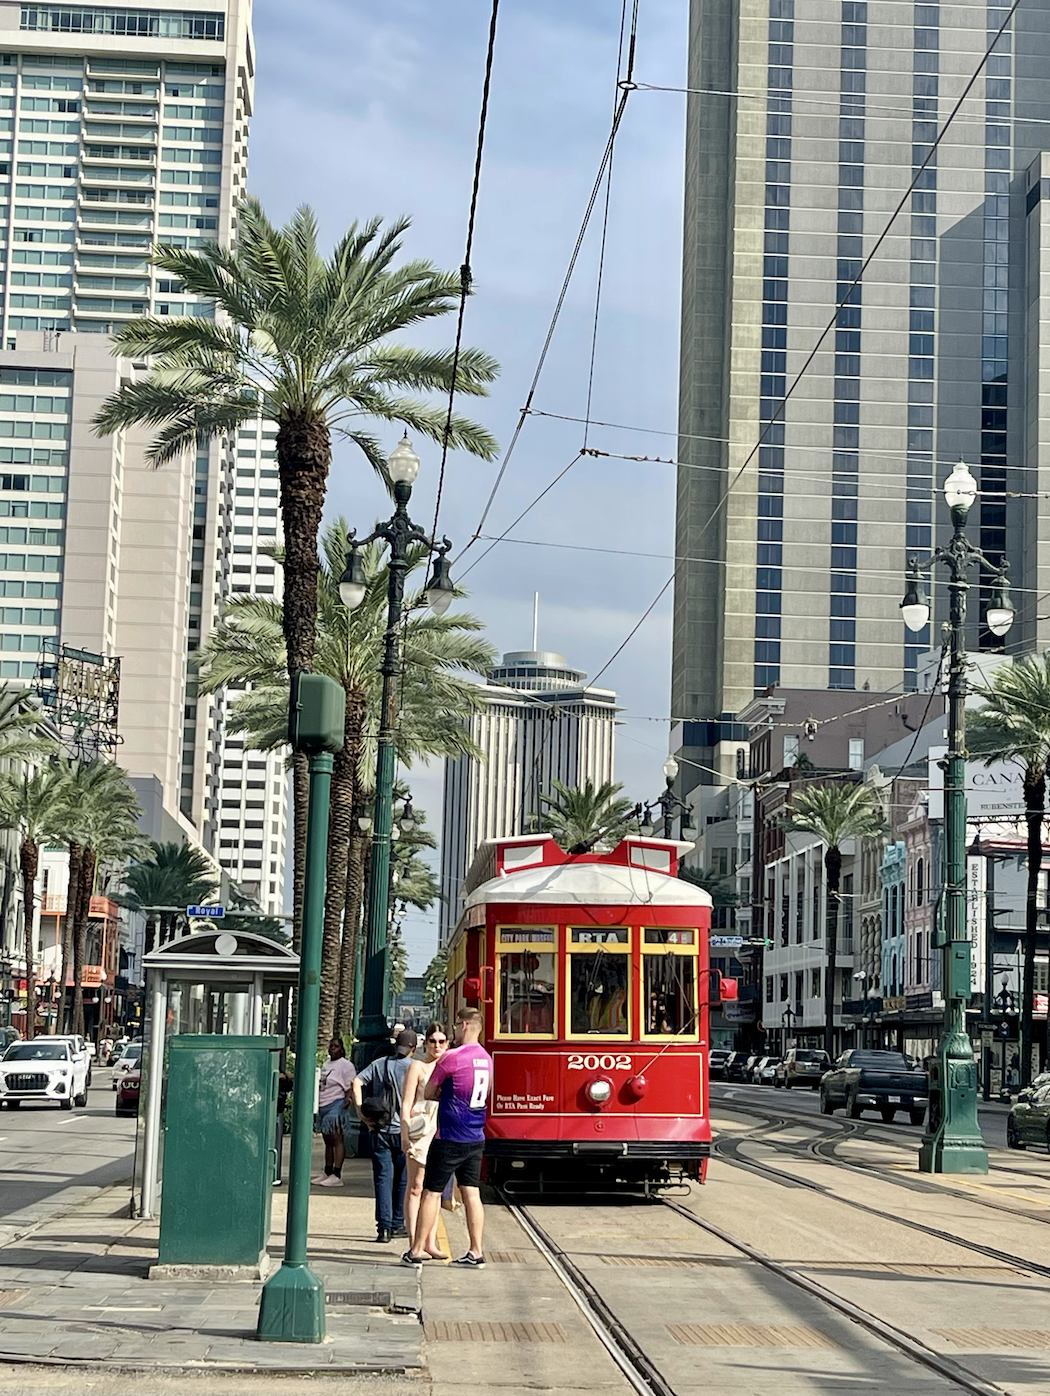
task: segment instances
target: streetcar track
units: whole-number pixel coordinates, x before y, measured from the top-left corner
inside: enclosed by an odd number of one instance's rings
[[[930,1348],[917,1339],[878,1318],[875,1314],[834,1293],[809,1277],[778,1262],[671,1199],[661,1198],[656,1202],[706,1232],[745,1257],[859,1326],[910,1360],[974,1396],[1005,1396],[1005,1388],[984,1380],[954,1360]],[[499,1193],[501,1201],[550,1266],[614,1362],[639,1396],[675,1396],[674,1388],[617,1317],[590,1280],[526,1208]]]
[[[837,1151],[840,1144],[852,1139],[870,1140],[876,1143],[888,1143],[885,1137],[865,1131],[877,1127],[861,1121],[837,1121],[837,1130],[824,1123],[824,1116],[811,1119],[807,1116],[790,1117],[773,1114],[770,1108],[756,1103],[749,1109],[742,1105],[741,1111],[767,1121],[766,1125],[739,1140],[716,1139],[712,1147],[713,1155],[745,1167],[767,1172],[792,1185],[827,1191],[819,1185],[754,1161],[740,1159],[737,1150],[738,1144],[781,1127],[791,1127],[803,1121],[822,1134],[822,1138],[806,1142],[803,1147],[809,1156],[864,1175],[877,1177],[917,1193],[946,1195],[971,1202],[975,1205],[1020,1219],[1050,1226],[1050,1216],[1019,1208],[978,1196],[972,1191],[925,1183],[921,1179],[894,1175],[891,1179],[877,1166],[842,1158]],[[1030,1171],[997,1165],[997,1171],[1008,1172],[1019,1178],[1043,1180]],[[774,1143],[772,1147],[780,1153],[798,1153],[778,1146]],[[891,1146],[906,1148],[893,1140]],[[848,1205],[864,1206],[840,1199]]]
[[[662,1198],[661,1204],[744,1255],[754,1262],[856,1323],[918,1364],[936,1373],[975,1396],[1003,1396],[1004,1388],[984,1381],[966,1368],[929,1348],[917,1339],[878,1318],[867,1310],[837,1295],[814,1280],[782,1264],[679,1204]]]
[[[511,1201],[501,1192],[501,1201],[553,1270],[616,1365],[639,1396],[675,1396],[674,1389],[667,1381],[619,1321],[591,1282],[540,1225],[526,1208]]]
[[[739,1146],[747,1142],[747,1137],[740,1140],[716,1141],[713,1152],[728,1165],[775,1179],[788,1185],[814,1192],[825,1198],[866,1214],[982,1255],[988,1258],[1050,1280],[1050,1267],[999,1249],[960,1236],[854,1199],[839,1195],[817,1181],[807,1179],[752,1158],[739,1155]],[[1031,1220],[1029,1214],[973,1199],[980,1205],[1008,1212],[1023,1220]],[[953,1191],[930,1188],[924,1192],[949,1192],[951,1196],[970,1198],[968,1194]],[[839,1159],[822,1155],[827,1162],[847,1168],[852,1166]],[[894,1183],[905,1181],[894,1178],[883,1180]],[[876,1170],[860,1169],[868,1175]],[[674,1205],[665,1200],[665,1205]]]

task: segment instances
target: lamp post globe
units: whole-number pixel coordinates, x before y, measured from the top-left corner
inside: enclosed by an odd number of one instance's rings
[[[391,453],[387,462],[389,477],[395,484],[400,483],[411,485],[415,482],[420,468],[420,458],[416,455],[406,434]]]
[[[946,502],[953,515],[958,511],[965,518],[977,495],[977,483],[965,461],[960,460],[953,468],[946,480],[943,488]]]

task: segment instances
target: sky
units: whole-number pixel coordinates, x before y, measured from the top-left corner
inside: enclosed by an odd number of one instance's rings
[[[255,0],[256,106],[251,135],[250,187],[274,220],[283,221],[303,202],[315,208],[328,247],[354,219],[412,217],[404,253],[452,269],[463,261],[490,7],[482,0]],[[623,0],[501,0],[472,267],[475,291],[466,312],[465,340],[497,358],[502,370],[489,397],[459,403],[507,446],[525,401],[608,136],[614,102]],[[685,98],[675,92],[632,92],[615,145],[601,297],[596,297],[605,196],[598,204],[534,399],[534,411],[584,418],[594,339],[591,422],[589,446],[624,454],[673,457],[675,448]],[[481,618],[497,651],[532,648],[533,593],[540,592],[539,645],[593,676],[603,669],[672,573],[675,469],[671,465],[584,457],[466,578],[466,607]],[[663,788],[662,763],[668,749],[671,590],[598,682],[616,691],[624,710],[617,736],[616,776],[632,799],[652,798]],[[482,532],[497,537],[574,458],[584,439],[582,424],[529,415]],[[684,87],[688,0],[640,0],[635,79],[640,83]],[[438,525],[459,554],[476,532],[499,467],[455,452],[449,457]],[[328,493],[328,517],[344,516],[363,533],[389,513],[389,501],[355,447],[337,447]],[[441,450],[417,440],[422,465],[412,500],[412,515],[428,529],[432,525]],[[411,913],[404,926],[412,973],[421,973],[436,947],[436,912]],[[416,801],[439,828],[442,771],[439,763],[409,774]],[[414,343],[452,345],[456,326],[451,316],[412,335]],[[458,578],[489,546],[482,538],[452,570]],[[391,449],[399,432],[383,427]]]

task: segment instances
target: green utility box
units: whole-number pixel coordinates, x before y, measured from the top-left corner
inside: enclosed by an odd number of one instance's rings
[[[171,1037],[165,1093],[164,1147],[158,1267],[183,1266],[258,1267],[264,1259],[269,1236],[273,1178],[275,1174],[275,1135],[279,1053],[284,1043],[275,1036],[183,1035]]]

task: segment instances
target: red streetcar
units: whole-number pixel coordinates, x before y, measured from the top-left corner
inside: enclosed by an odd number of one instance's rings
[[[736,985],[708,968],[711,898],[705,891],[677,877],[678,854],[692,846],[657,838],[627,837],[611,853],[566,854],[548,834],[492,840],[481,847],[467,877],[465,911],[448,946],[447,1005],[451,1017],[463,1005],[480,1006],[485,1016],[485,1040],[495,1065],[486,1150],[488,1177],[501,1185],[520,1180],[547,1186],[560,1182],[653,1187],[688,1178],[703,1180],[710,1149],[707,1086],[710,1006],[736,994]]]

